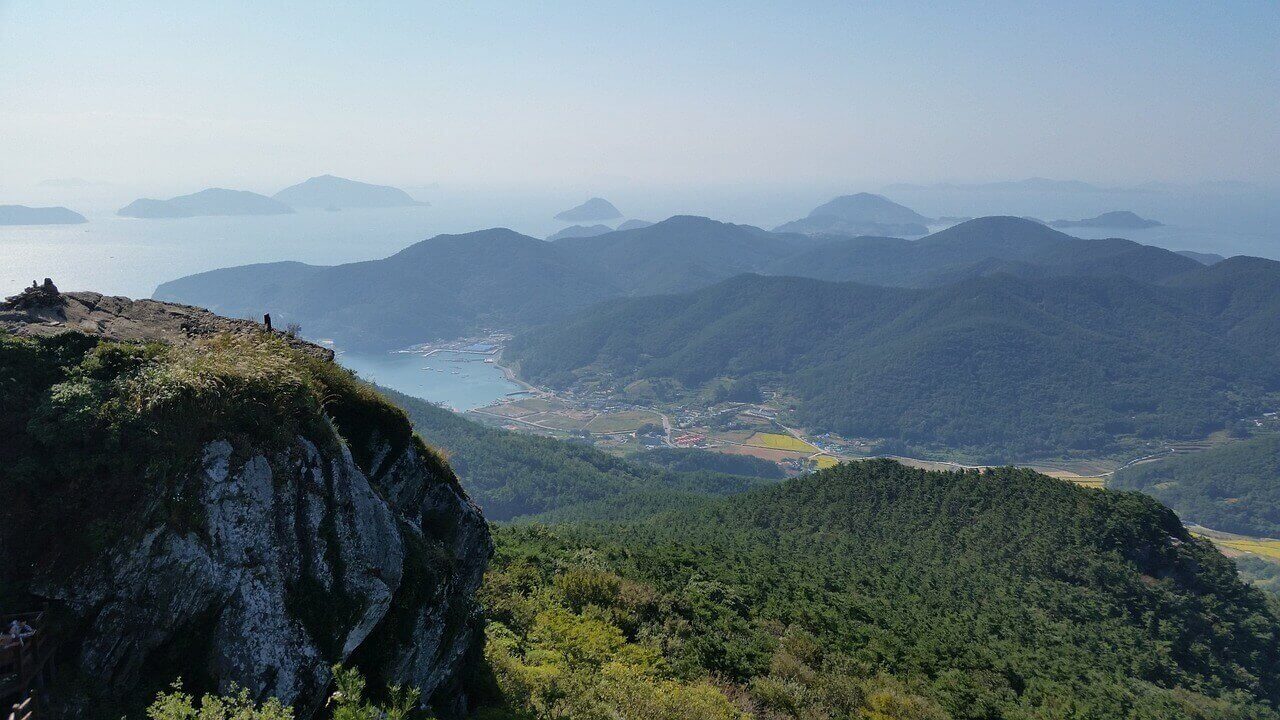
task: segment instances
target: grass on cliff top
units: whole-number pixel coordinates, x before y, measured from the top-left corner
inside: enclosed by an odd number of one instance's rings
[[[227,434],[260,433],[267,439],[286,438],[307,429],[326,414],[335,424],[362,470],[369,474],[380,442],[389,443],[392,456],[414,443],[425,460],[444,460],[414,435],[406,414],[345,368],[296,350],[276,334],[218,334],[186,344],[153,348],[151,362],[144,363],[134,375],[120,378],[119,410],[124,411],[124,419],[145,418],[170,430],[183,424],[199,427],[199,442],[215,439],[220,428]]]
[[[147,506],[157,507],[171,525],[198,532],[201,526],[194,488],[184,486],[196,480],[203,446],[214,440],[230,440],[240,455],[284,449],[298,433],[320,443],[336,441],[329,422],[345,440],[357,465],[376,482],[383,468],[374,468],[380,450],[389,447],[391,457],[412,446],[442,481],[454,477],[442,457],[416,438],[405,413],[341,366],[291,348],[280,336],[264,333],[212,336],[177,345],[112,342],[74,332],[51,337],[26,338],[0,332],[0,497],[0,544],[14,551],[0,561],[0,589],[22,587],[34,567],[76,565],[126,534],[152,522],[137,515]],[[81,533],[64,533],[66,527],[85,528]]]

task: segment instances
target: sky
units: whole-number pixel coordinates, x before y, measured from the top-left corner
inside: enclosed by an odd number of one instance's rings
[[[637,186],[817,186],[865,183],[979,181],[1040,176],[1115,183],[1233,180],[1280,184],[1280,2],[885,2],[575,2],[245,2],[0,0],[0,184],[70,177],[188,191],[211,185],[270,190],[322,172],[399,185],[549,186],[621,183]]]

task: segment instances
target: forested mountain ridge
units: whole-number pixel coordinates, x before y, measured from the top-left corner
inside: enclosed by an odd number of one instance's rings
[[[415,244],[385,259],[325,267],[286,262],[209,271],[163,284],[155,292],[157,298],[196,304],[225,315],[256,318],[270,311],[277,322],[298,321],[311,337],[338,338],[345,347],[395,348],[442,337],[457,337],[478,327],[521,327],[557,318],[596,301],[620,293],[610,281],[586,270],[582,263],[566,257],[552,244],[502,228],[459,235],[442,235]]]
[[[887,238],[842,239],[777,233],[695,217],[677,216],[650,226],[549,243],[502,229],[430,238],[385,259],[327,267],[277,263],[214,270],[164,283],[155,291],[156,298],[204,306],[230,316],[257,318],[270,311],[277,320],[300,322],[309,336],[331,338],[346,348],[389,349],[434,339],[455,337],[482,328],[522,329],[558,320],[592,303],[610,297],[696,290],[744,272],[808,276],[836,280],[857,280],[883,286],[934,286],[1002,272],[1034,277],[1061,275],[1119,275],[1154,281],[1201,267],[1195,261],[1171,252],[1122,240],[1082,240],[1018,218],[981,218],[916,241]]]
[[[789,256],[765,268],[766,273],[911,287],[928,287],[1001,272],[1030,277],[1061,276],[1102,276],[1119,275],[1145,281],[1158,281],[1197,269],[1198,263],[1174,252],[1121,239],[1080,239],[1023,218],[994,216],[970,220],[916,240],[879,237],[842,238]]]
[[[499,529],[495,566],[483,590],[490,619],[488,656],[504,695],[515,707],[611,702],[610,680],[676,677],[703,700],[689,709],[690,718],[737,717],[712,710],[728,699],[764,717],[877,717],[874,707],[903,718],[1087,717],[1092,719],[1275,718],[1280,695],[1280,623],[1262,593],[1241,583],[1230,562],[1209,545],[1190,536],[1170,510],[1142,495],[1084,489],[1023,470],[924,472],[886,460],[846,464],[743,495],[709,500],[628,523]],[[579,647],[568,638],[612,636],[617,640],[579,669],[584,687],[556,697],[557,651]],[[661,664],[642,662],[645,647],[660,652]],[[611,661],[630,671],[620,677],[602,673]]]
[[[565,238],[555,242],[558,247],[612,281],[627,294],[648,294],[685,291],[705,286],[743,272],[750,271],[795,252],[795,242],[806,242],[794,236],[776,235],[751,226],[729,224],[695,216],[676,216],[659,223],[638,229],[608,233],[587,238]]]
[[[1001,274],[930,289],[898,289],[785,277],[743,276],[685,295],[610,300],[558,324],[517,336],[507,352],[527,379],[563,387],[583,379],[601,379],[620,387],[638,378],[672,378],[690,390],[719,377],[754,377],[774,384],[797,401],[795,416],[805,426],[853,436],[895,438],[914,445],[969,450],[982,460],[997,462],[1113,448],[1118,438],[1197,438],[1242,417],[1269,412],[1280,399],[1280,357],[1274,339],[1280,337],[1273,306],[1280,283],[1280,263],[1237,260],[1156,286],[1120,277],[1027,279]],[[1235,282],[1241,271],[1248,274],[1246,287]]]

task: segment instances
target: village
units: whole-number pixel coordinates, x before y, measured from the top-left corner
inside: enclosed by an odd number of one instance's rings
[[[603,389],[579,387],[558,390],[536,387],[520,381],[509,368],[502,367],[508,378],[524,388],[492,404],[470,410],[467,417],[508,430],[588,443],[602,450],[623,456],[661,448],[691,449],[746,456],[777,464],[789,476],[836,464],[841,460],[869,456],[874,448],[870,440],[850,440],[828,433],[811,437],[780,422],[778,409],[766,403],[733,402],[641,404]],[[501,352],[501,340],[494,334],[490,344],[471,338],[453,342],[450,349],[495,344],[494,356]]]

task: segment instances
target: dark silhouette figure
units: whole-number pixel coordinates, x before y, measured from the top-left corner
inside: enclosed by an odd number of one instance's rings
[[[272,331],[272,324],[271,317],[269,313],[264,314],[264,323],[268,331]]]

